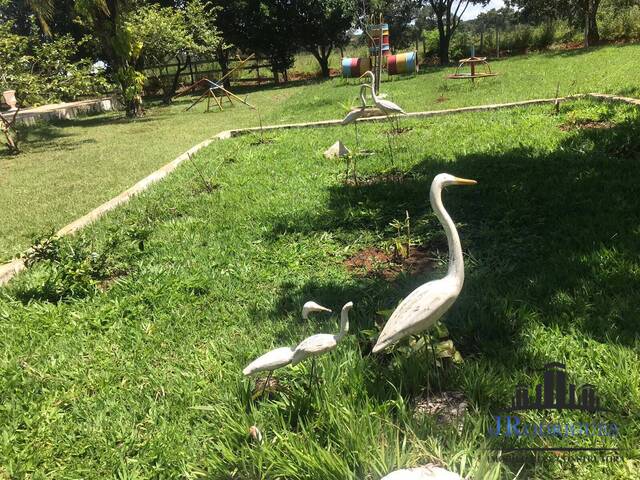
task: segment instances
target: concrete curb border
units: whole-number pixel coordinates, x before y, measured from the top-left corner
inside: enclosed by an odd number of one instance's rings
[[[144,191],[176,169],[182,162],[188,159],[202,149],[217,141],[263,131],[328,127],[340,125],[341,119],[313,122],[277,125],[230,130],[224,131],[194,146],[170,162],[138,182],[130,188],[59,230],[55,236],[60,236],[72,234],[122,204],[126,203],[134,196]],[[461,113],[479,112],[524,106],[548,104],[558,101],[568,101],[583,98],[592,98],[598,100],[625,103],[640,106],[640,99],[597,93],[589,93],[549,99],[537,99],[499,104],[494,104],[421,112],[412,112],[407,115],[411,118],[426,118]],[[6,284],[18,273],[26,268],[23,260],[19,258],[0,266],[0,286]],[[376,116],[367,118],[359,119],[358,122],[374,122],[386,120],[386,116]]]

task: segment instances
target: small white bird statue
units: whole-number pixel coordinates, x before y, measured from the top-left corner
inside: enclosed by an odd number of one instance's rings
[[[370,71],[367,71],[362,74],[360,78],[367,76],[370,78],[371,84],[364,86],[371,89],[371,93],[374,105],[385,114],[392,128],[397,132],[399,132],[399,126],[396,119],[396,125],[393,127],[393,122],[390,116],[391,115],[397,116],[397,114],[407,115],[401,107],[388,100],[384,100],[382,95],[376,94],[375,85],[375,77],[374,73]],[[387,137],[392,166],[394,163],[393,149],[389,132],[387,132]]]
[[[455,473],[449,471],[443,468],[434,466],[430,464],[423,467],[419,467],[399,470],[393,472],[385,476],[380,480],[464,480],[461,476]]]
[[[400,107],[396,104],[388,100],[383,99],[383,95],[378,95],[375,90],[375,77],[374,73],[370,71],[366,71],[360,78],[362,78],[369,75],[371,84],[367,87],[371,89],[372,98],[375,106],[388,115],[398,114],[407,115],[405,111]]]
[[[270,351],[257,358],[244,368],[243,373],[246,377],[247,376],[266,371],[272,372],[289,364],[293,358],[294,349],[287,347],[282,347]]]
[[[257,358],[244,368],[243,375],[248,376],[265,371],[270,372],[264,383],[263,393],[273,373],[273,371],[288,365],[293,361],[294,349],[287,347],[281,347],[270,351]],[[320,312],[322,311],[331,312],[331,310],[312,301],[308,301],[303,305],[302,314],[303,319],[308,319],[309,314],[313,312]]]
[[[460,239],[454,223],[442,204],[441,193],[444,188],[449,185],[472,185],[478,183],[474,180],[468,180],[443,173],[436,176],[431,184],[430,195],[430,202],[432,207],[445,230],[448,242],[449,254],[449,260],[448,273],[444,278],[423,284],[406,297],[395,310],[384,327],[373,349],[374,353],[382,350],[409,335],[416,334],[433,326],[453,304],[457,298],[462,288],[464,280],[464,263]]]
[[[309,337],[304,340],[295,348],[291,364],[295,365],[310,357],[314,360],[311,371],[310,379],[312,378],[315,365],[315,357],[328,352],[334,350],[342,339],[348,332],[349,326],[348,312],[353,306],[353,302],[348,302],[343,307],[341,313],[341,320],[340,329],[338,334],[316,334]]]
[[[360,99],[361,103],[360,107],[351,110],[344,118],[341,123],[341,125],[347,125],[353,123],[354,125],[355,132],[356,148],[359,148],[358,132],[357,127],[357,119],[361,117],[365,114],[367,106],[366,103],[366,96],[365,92],[368,85],[361,85],[360,90]]]
[[[307,320],[310,313],[317,312],[331,312],[332,310],[328,308],[324,307],[313,301],[308,301],[303,305],[302,314],[302,319]]]

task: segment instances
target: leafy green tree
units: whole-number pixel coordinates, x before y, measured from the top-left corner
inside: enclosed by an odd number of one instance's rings
[[[136,37],[131,24],[127,22],[128,16],[139,6],[139,2],[135,0],[76,0],[75,6],[81,17],[84,27],[94,35],[100,46],[102,54],[119,85],[124,102],[127,116],[142,116],[142,87],[144,83],[144,76],[135,68],[142,49],[142,44]]]
[[[293,0],[214,0],[213,4],[216,9],[216,25],[221,33],[223,40],[216,50],[216,56],[221,67],[223,76],[228,72],[231,55],[239,50],[245,53],[255,53],[269,60],[274,77],[277,83],[280,74],[286,75],[286,70],[293,66],[295,53],[299,50],[299,43],[296,38],[296,28],[294,23],[295,11]]]
[[[363,0],[361,9],[359,15],[361,24],[370,22],[372,15],[374,25],[378,22],[379,15],[381,14],[385,23],[389,24],[390,45],[392,49],[401,49],[410,45],[415,39],[415,32],[414,23],[419,14],[422,3],[420,0],[396,0],[391,2],[383,0]]]
[[[432,9],[435,16],[439,37],[439,48],[438,54],[441,64],[445,65],[449,63],[449,51],[451,40],[462,20],[462,17],[470,4],[477,4],[486,5],[489,0],[427,0]]]
[[[416,51],[418,51],[419,42],[423,43],[422,44],[423,53],[426,57],[427,49],[426,32],[436,29],[437,27],[434,13],[431,7],[427,5],[421,8],[416,12],[416,16],[413,28],[412,36],[416,43]]]
[[[157,73],[156,77],[162,84],[165,102],[169,103],[177,88],[180,76],[190,63],[193,55],[207,55],[211,58],[221,40],[214,24],[213,12],[205,12],[206,5],[199,0],[191,0],[180,8],[170,7],[162,7],[157,4],[149,5],[135,11],[128,17],[127,22],[132,28],[138,41],[143,45],[140,58],[144,66]],[[167,80],[167,76],[161,75],[159,68],[172,60],[178,63],[171,79]]]
[[[54,0],[24,0],[27,7],[35,14],[38,19],[43,30],[46,35],[50,35],[50,31],[49,22],[52,20],[54,11]]]
[[[80,96],[102,93],[110,88],[103,75],[92,72],[91,61],[85,60],[75,61],[76,49],[76,42],[68,35],[59,36],[42,42],[37,35],[26,36],[17,34],[12,31],[12,21],[0,22],[0,81],[0,90],[15,89],[20,105],[25,106],[73,100]]]
[[[356,12],[354,2],[350,0],[299,0],[292,3],[296,6],[296,13],[290,20],[297,26],[296,39],[302,48],[312,54],[319,63],[323,77],[327,79],[330,75],[329,66],[329,57],[334,49],[343,47],[348,44],[349,40],[347,33],[353,26]]]
[[[566,19],[572,26],[585,29],[585,45],[598,42],[600,38],[597,19],[599,9],[601,2],[600,0],[511,0],[509,4],[519,7],[522,18],[527,21],[534,22],[557,19]]]
[[[254,51],[258,52],[269,60],[276,84],[281,73],[287,81],[287,70],[293,66],[295,53],[299,50],[299,44],[296,36],[297,28],[291,16],[292,10],[290,0],[263,0],[255,2],[250,12],[251,16],[251,24],[247,32],[250,45]]]

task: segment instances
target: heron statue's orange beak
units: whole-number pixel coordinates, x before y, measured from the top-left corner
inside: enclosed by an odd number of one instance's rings
[[[455,184],[460,185],[473,185],[477,184],[477,181],[476,180],[460,178],[459,177],[455,177]]]

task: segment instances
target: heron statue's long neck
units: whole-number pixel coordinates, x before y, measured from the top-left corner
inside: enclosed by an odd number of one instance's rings
[[[369,78],[370,76],[371,84],[372,95],[375,99],[376,91],[375,78],[375,74],[372,73],[374,72],[370,72]]]
[[[453,221],[443,206],[441,197],[442,185],[438,184],[432,186],[430,193],[430,199],[431,205],[442,225],[446,233],[448,242],[449,256],[449,262],[447,275],[455,278],[460,288],[464,281],[464,263],[460,240],[457,230]]]
[[[348,332],[349,329],[348,308],[343,308],[342,312],[341,313],[341,319],[340,330],[337,336],[338,341],[342,339]]]
[[[365,92],[366,88],[366,85],[362,85],[360,89],[360,96],[361,104],[361,108],[366,108],[366,96]]]

